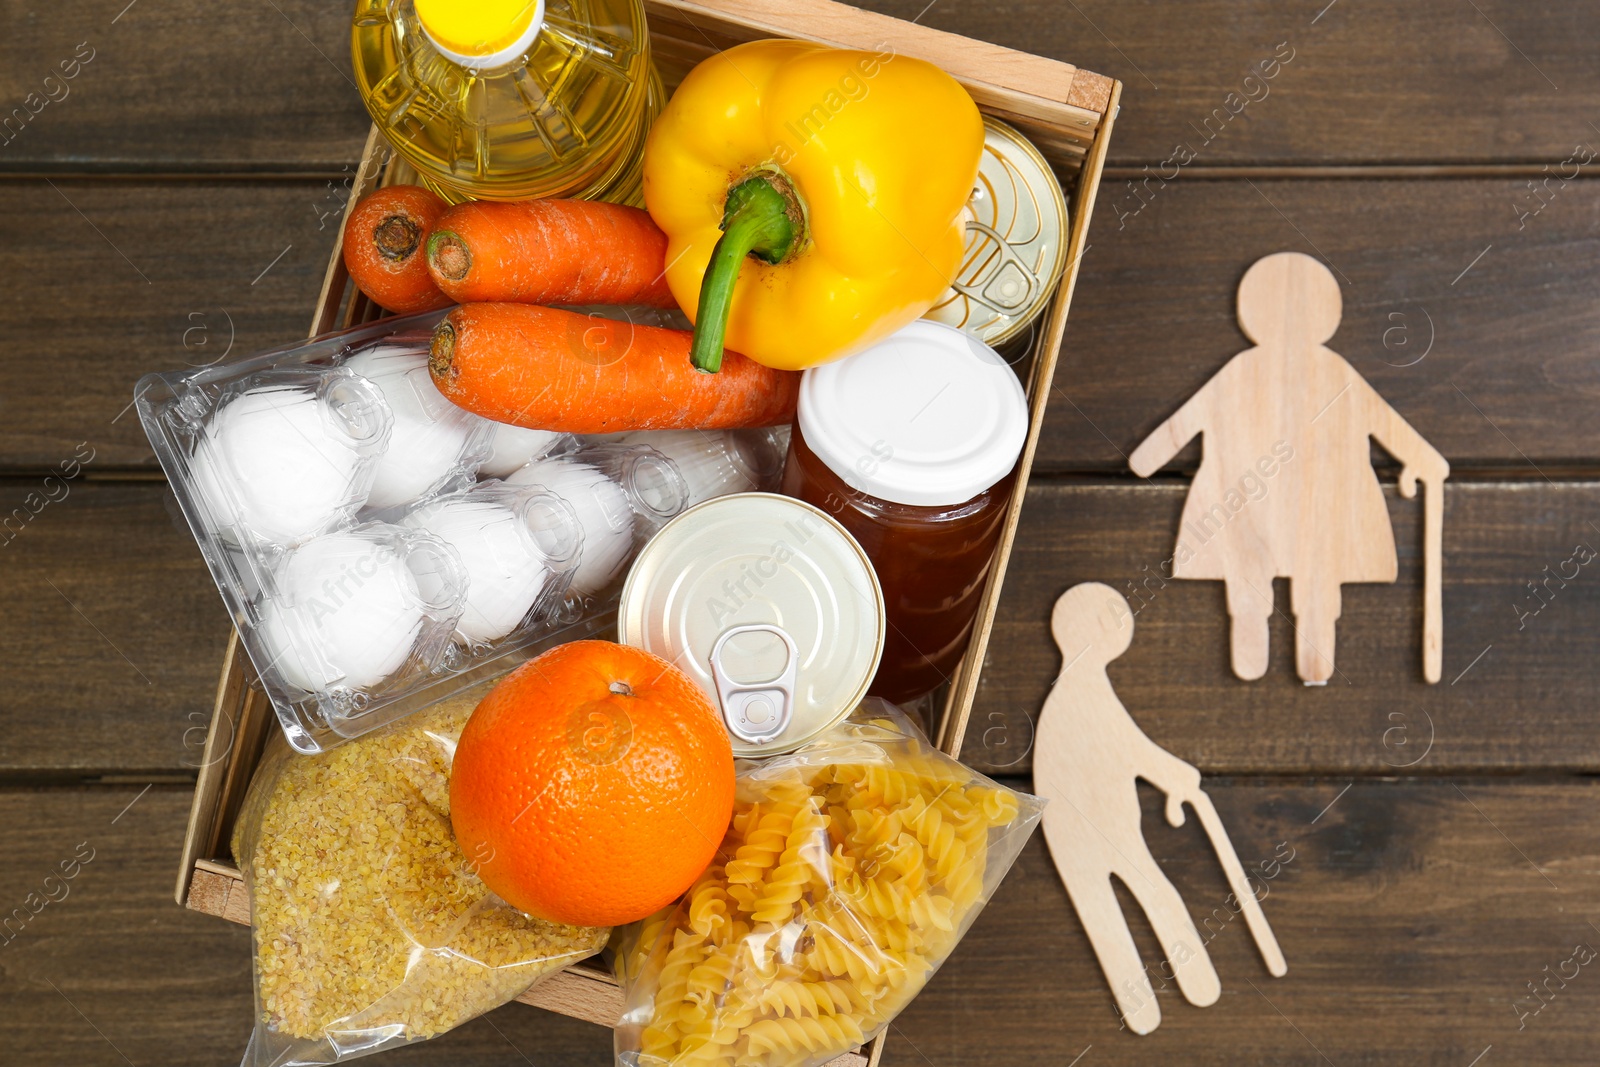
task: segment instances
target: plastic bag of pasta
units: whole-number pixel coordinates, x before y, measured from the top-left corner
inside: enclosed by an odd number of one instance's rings
[[[953,950],[1018,854],[1039,817],[1043,801],[993,783],[933,748],[898,709],[870,699],[845,723],[793,754],[740,764],[733,823],[714,861],[679,904],[621,932],[617,963],[626,1005],[616,1036],[617,1060],[628,1067],[746,1064],[762,1067],[816,1067],[862,1044],[887,1027]]]
[[[255,956],[256,1025],[242,1067],[287,1067],[332,1064],[390,1047],[434,1037],[520,995],[538,980],[602,949],[610,931],[558,925],[525,917],[488,891],[454,840],[449,816],[448,781],[456,741],[482,692],[472,691],[398,725],[314,757],[292,754],[277,736],[251,785],[232,844],[250,892]]]

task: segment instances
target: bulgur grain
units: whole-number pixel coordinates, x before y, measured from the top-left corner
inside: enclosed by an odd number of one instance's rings
[[[251,889],[260,1023],[270,1032],[297,1038],[366,1045],[380,1028],[401,1028],[390,1037],[412,1041],[440,1034],[518,995],[539,978],[602,949],[609,931],[548,923],[519,914],[487,890],[454,840],[449,817],[448,780],[455,743],[480,694],[474,692],[444,703],[405,726],[353,741],[323,755],[308,758],[283,751],[264,760],[238,823],[233,846]]]

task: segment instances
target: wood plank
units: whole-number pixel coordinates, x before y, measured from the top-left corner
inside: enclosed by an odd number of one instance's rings
[[[1061,5],[1033,0],[1005,7],[903,0],[863,0],[862,7],[1112,75],[1129,87],[1112,164],[1160,164],[1183,141],[1198,153],[1194,166],[1252,163],[1561,161],[1576,144],[1595,137],[1587,105],[1600,90],[1600,70],[1590,61],[1600,43],[1600,28],[1582,0],[1535,5],[1428,0],[1395,8],[1310,4],[1289,9],[1263,1],[1202,0],[1175,6],[1148,0]],[[132,6],[111,0],[80,20],[11,16],[0,50],[0,82],[8,108],[20,105],[86,41],[94,58],[0,152],[0,170],[336,170],[359,157],[367,120],[349,76],[348,13],[343,6],[297,0],[227,9],[190,0]],[[1244,82],[1253,65],[1272,59],[1281,41],[1294,53],[1269,81]]]
[[[0,479],[8,525],[0,535],[0,642],[7,650],[6,684],[0,691],[0,772],[55,777],[127,772],[193,775],[199,766],[229,624],[225,609],[164,483],[54,482],[54,502],[43,479]],[[25,525],[17,525],[12,508],[26,508],[30,499],[45,504]]]
[[[1071,316],[1035,471],[1126,470],[1123,455],[1246,342],[1233,321],[1233,291],[1241,273],[1258,255],[1285,248],[1318,252],[1343,275],[1344,321],[1332,344],[1462,472],[1600,467],[1600,447],[1586,430],[1600,387],[1591,353],[1600,345],[1600,310],[1585,280],[1600,269],[1600,182],[1571,184],[1517,232],[1518,182],[1479,179],[1429,182],[1197,182],[1172,184],[1117,228],[1115,183],[1102,190],[1100,213]],[[12,326],[20,347],[36,356],[8,361],[0,372],[0,396],[29,398],[6,403],[0,434],[0,469],[48,470],[87,440],[96,451],[93,467],[155,468],[153,456],[127,404],[140,373],[201,363],[225,352],[232,322],[233,358],[299,336],[338,222],[331,190],[318,185],[142,182],[14,183],[0,212],[0,258],[26,316]],[[28,250],[44,239],[53,252],[40,263]],[[1199,451],[1192,445],[1176,463],[1191,468]]]
[[[1021,771],[1029,766],[1033,723],[1062,662],[1049,631],[1050,608],[1063,590],[1082,581],[1102,581],[1123,593],[1136,613],[1131,648],[1108,668],[1113,685],[1140,727],[1158,744],[1208,773],[1441,773],[1547,768],[1593,773],[1600,765],[1595,739],[1594,694],[1600,674],[1591,646],[1600,623],[1600,559],[1577,563],[1574,546],[1600,552],[1600,483],[1447,484],[1444,497],[1443,682],[1430,687],[1420,675],[1422,505],[1386,489],[1399,557],[1399,580],[1393,585],[1345,585],[1334,675],[1326,687],[1303,687],[1295,676],[1288,582],[1277,581],[1269,667],[1260,682],[1241,682],[1229,668],[1228,616],[1221,582],[1167,580],[1187,483],[1167,480],[1149,485],[1034,485],[1029,493],[1006,587],[963,749],[963,759],[981,769]]]
[[[1600,834],[1600,785],[1592,781],[1371,780],[1290,782],[1213,780],[1207,784],[1246,865],[1265,887],[1264,905],[1289,957],[1289,976],[1275,981],[1264,974],[1241,922],[1229,915],[1225,884],[1197,826],[1169,829],[1159,815],[1158,794],[1146,795],[1145,827],[1152,848],[1200,924],[1225,988],[1220,1003],[1200,1010],[1157,988],[1166,1019],[1147,1039],[1119,1032],[1107,990],[1037,835],[951,960],[898,1021],[887,1045],[890,1063],[973,1063],[1066,1062],[1092,1044],[1084,1063],[1321,1064],[1296,1028],[1337,1064],[1465,1066],[1491,1042],[1503,1062],[1571,1065],[1592,1063],[1591,1022],[1600,1006],[1600,987],[1584,968],[1518,1029],[1517,1000],[1570,957],[1574,943],[1600,940],[1584,919],[1600,907],[1593,843]],[[84,841],[95,851],[60,901],[46,905],[0,953],[0,1041],[14,1061],[43,1065],[121,1062],[108,1039],[134,1063],[217,1064],[241,1052],[250,1022],[249,941],[244,928],[179,908],[170,899],[170,865],[179,848],[187,799],[180,787],[158,786],[118,817],[140,789],[0,790],[0,842],[10,861],[0,868],[0,900],[17,907]],[[452,1034],[400,1055],[420,1064],[594,1063],[611,1055],[604,1029],[510,1005]],[[1160,959],[1142,922],[1132,927],[1154,974]]]
[[[60,900],[45,905],[0,950],[0,1042],[7,1062],[41,1065],[135,1064],[206,1065],[237,1062],[246,1044],[253,1014],[249,931],[239,926],[180,908],[171,899],[172,864],[181,846],[189,796],[183,787],[157,786],[118,816],[141,791],[136,787],[0,791],[0,846],[8,860],[0,866],[0,907],[28,907],[27,894],[53,892]],[[602,1063],[612,1054],[610,1031],[575,1020],[513,1004],[419,1048],[390,1054],[393,1061],[495,1067],[531,1058],[542,1067]],[[62,891],[44,879],[73,858],[82,841],[94,854]]]
[[[1195,165],[1239,163],[1560,161],[1581,141],[1599,145],[1589,104],[1600,90],[1600,69],[1592,61],[1600,41],[1600,24],[1581,0],[1531,5],[1502,0],[1457,3],[1441,0],[1377,6],[1320,2],[1286,5],[1263,0],[1201,0],[1175,5],[1155,0],[1080,0],[1064,5],[1041,0],[997,6],[913,0],[863,0],[862,5],[928,25],[1070,62],[1121,80],[1126,86],[1112,164],[1160,164],[1183,142],[1198,153]],[[1273,56],[1282,42],[1293,57],[1268,80],[1244,80]]]
[[[1250,346],[1235,324],[1234,297],[1240,277],[1257,258],[1278,251],[1303,251],[1329,263],[1341,283],[1344,320],[1328,346],[1343,355],[1460,473],[1474,469],[1537,476],[1533,468],[1596,468],[1597,441],[1590,429],[1600,389],[1600,311],[1591,280],[1600,274],[1600,182],[1576,182],[1550,194],[1543,211],[1519,223],[1518,210],[1535,203],[1521,181],[1479,179],[1428,181],[1181,181],[1134,196],[1122,182],[1105,182],[1055,381],[1050,414],[1034,470],[1127,470],[1125,455],[1236,353]],[[1192,470],[1199,448],[1191,444],[1176,465]]]
[[[0,209],[0,271],[7,279],[12,356],[0,368],[0,470],[51,470],[86,442],[95,454],[89,470],[115,468],[158,469],[131,403],[136,380],[146,372],[197,366],[303,338],[343,210],[345,189],[320,183],[138,181],[117,183],[57,180],[8,182]]]
[[[68,16],[36,14],[20,2],[7,3],[6,33],[0,43],[0,98],[11,123],[0,146],[0,171],[333,171],[355,166],[370,122],[351,79],[349,5],[300,0],[275,0],[270,4],[222,6],[189,0],[159,4],[107,0]],[[92,58],[65,68],[78,55]],[[14,114],[22,106],[26,122]]]
[[[1208,785],[1288,959],[1286,978],[1266,974],[1198,825],[1168,828],[1153,789],[1145,795],[1144,825],[1151,849],[1195,917],[1224,987],[1217,1004],[1192,1008],[1160,974],[1162,955],[1137,911],[1132,925],[1164,1015],[1160,1028],[1145,1038],[1120,1030],[1109,992],[1038,834],[953,957],[894,1025],[885,1060],[893,1065],[1034,1063],[1098,1065],[1177,1063],[1198,1067],[1362,1065],[1366,1067],[1468,1067],[1492,1045],[1479,1067],[1497,1064],[1592,1065],[1600,985],[1590,965],[1566,964],[1578,943],[1600,952],[1600,934],[1590,922],[1600,905],[1594,842],[1600,832],[1600,787],[1594,781],[1358,781],[1341,796],[1346,780],[1288,783],[1212,780]]]
[[[1585,566],[1564,589],[1554,577],[1541,612],[1527,584],[1561,572],[1579,542],[1600,548],[1598,483],[1450,484],[1446,490],[1444,682],[1426,687],[1418,672],[1420,506],[1389,495],[1401,560],[1398,584],[1346,587],[1334,685],[1308,690],[1293,679],[1291,623],[1282,612],[1272,622],[1272,662],[1264,680],[1242,683],[1228,671],[1227,620],[1221,583],[1160,581],[1159,568],[1171,555],[1186,485],[1166,480],[1157,485],[1035,485],[1031,490],[963,753],[974,765],[993,770],[1025,768],[1032,721],[1060,664],[1046,626],[1052,599],[1076,581],[1102,580],[1125,592],[1139,612],[1134,646],[1110,670],[1124,702],[1152,738],[1208,772],[1390,771],[1416,758],[1433,722],[1434,744],[1417,773],[1543,766],[1591,772],[1600,766],[1592,740],[1593,659],[1584,643],[1600,624],[1600,589]],[[198,766],[228,620],[189,535],[163,503],[167,490],[159,484],[76,483],[5,545],[9,578],[0,592],[0,635],[14,654],[0,713],[0,769],[16,774],[91,775],[127,768],[191,775]],[[20,504],[29,482],[0,483]],[[1287,591],[1278,583],[1279,608],[1288,612]]]

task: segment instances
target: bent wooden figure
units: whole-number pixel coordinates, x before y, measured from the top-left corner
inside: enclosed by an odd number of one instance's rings
[[[1041,822],[1052,858],[1089,938],[1127,1026],[1142,1035],[1159,1026],[1160,1009],[1110,879],[1115,875],[1139,903],[1171,965],[1179,989],[1190,1003],[1205,1007],[1219,999],[1220,981],[1184,901],[1155,861],[1143,837],[1136,780],[1142,778],[1167,793],[1166,818],[1175,827],[1185,823],[1184,803],[1193,807],[1218,856],[1231,889],[1269,971],[1277,977],[1287,973],[1284,957],[1196,769],[1155,744],[1142,732],[1118,699],[1106,674],[1106,665],[1130,647],[1134,618],[1123,595],[1101,583],[1084,583],[1071,588],[1056,601],[1051,628],[1063,655],[1063,667],[1045,703],[1038,723],[1034,762],[1035,791],[1048,800]]]

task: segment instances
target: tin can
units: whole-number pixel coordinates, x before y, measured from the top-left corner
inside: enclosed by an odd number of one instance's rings
[[[963,329],[996,348],[1019,336],[1045,309],[1065,268],[1069,234],[1067,205],[1061,188],[1043,155],[1020,133],[1004,123],[985,118],[985,142],[977,183],[968,205],[967,246],[955,280],[944,296],[924,317]]]
[[[771,493],[742,493],[710,500],[686,511],[662,527],[640,552],[622,590],[618,621],[619,641],[657,654],[681,667],[712,698],[728,725],[735,755],[742,758],[776,755],[802,747],[847,717],[865,694],[882,654],[885,636],[884,599],[874,569],[858,543],[836,520],[807,503]]]

